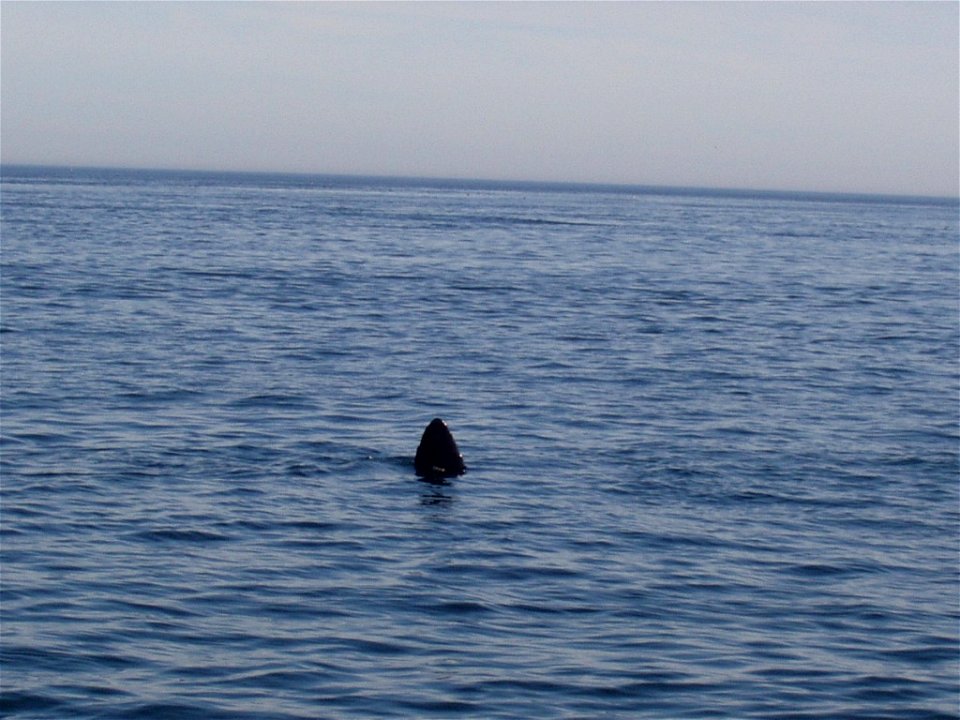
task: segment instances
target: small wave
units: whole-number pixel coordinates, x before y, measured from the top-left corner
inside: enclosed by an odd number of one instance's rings
[[[282,523],[281,527],[297,530],[303,530],[318,533],[324,533],[341,530],[350,527],[342,523],[318,521],[314,520],[295,520]]]
[[[130,401],[137,404],[159,404],[189,401],[194,401],[203,396],[204,392],[182,388],[172,388],[161,390],[141,390],[124,392],[116,395],[117,399]]]
[[[262,717],[260,713],[230,712],[222,711],[207,703],[197,702],[192,704],[168,702],[161,703],[151,703],[121,706],[125,709],[122,716],[127,720],[167,720],[174,717],[180,720],[220,720]]]
[[[231,539],[226,535],[210,531],[194,529],[166,528],[143,530],[133,533],[133,537],[143,540],[166,543],[167,542],[204,543],[221,542]]]
[[[245,409],[279,408],[292,409],[316,409],[316,404],[303,396],[274,393],[252,395],[234,400],[228,403],[229,407]]]
[[[378,655],[405,655],[413,652],[413,648],[411,645],[394,642],[390,642],[383,640],[372,640],[364,638],[339,638],[334,640],[334,644],[343,646],[344,648],[365,654]]]
[[[184,275],[205,279],[232,279],[251,280],[257,278],[257,273],[249,270],[240,271],[224,270],[216,270],[212,269],[204,270],[186,269],[176,268],[174,269]]]
[[[66,707],[64,702],[51,696],[7,689],[0,696],[0,715],[10,717],[22,714],[29,716],[35,713],[44,713]]]
[[[835,565],[812,563],[810,564],[795,565],[788,569],[793,574],[805,577],[817,578],[841,575],[851,572],[850,568]]]
[[[430,607],[430,611],[442,615],[455,615],[453,616],[466,615],[483,614],[491,611],[491,608],[479,602],[465,601],[450,601],[437,604]]]
[[[947,641],[933,645],[925,645],[884,651],[883,655],[889,658],[921,666],[938,665],[942,663],[957,663],[957,639],[951,641]]]
[[[469,701],[451,700],[423,700],[419,701],[402,701],[399,706],[406,708],[415,713],[427,713],[431,715],[439,714],[446,716],[452,713],[459,714],[471,713],[482,711],[483,706]]]

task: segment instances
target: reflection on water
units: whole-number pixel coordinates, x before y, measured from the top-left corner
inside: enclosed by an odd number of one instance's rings
[[[441,478],[417,478],[421,485],[421,505],[428,506],[448,505],[453,502],[454,497],[451,492],[452,484],[450,480]]]

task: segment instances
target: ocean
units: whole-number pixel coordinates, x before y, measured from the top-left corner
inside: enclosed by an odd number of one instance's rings
[[[957,200],[346,177],[3,167],[0,255],[0,714],[12,718],[344,719],[357,718],[960,718],[960,237]],[[438,483],[417,478],[412,461],[423,428],[436,416],[448,422],[468,466],[467,474]]]

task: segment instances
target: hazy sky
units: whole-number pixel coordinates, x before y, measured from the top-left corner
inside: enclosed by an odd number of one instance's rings
[[[518,179],[951,195],[960,193],[959,2],[773,3],[280,3],[3,2],[0,6],[0,152],[3,162]]]

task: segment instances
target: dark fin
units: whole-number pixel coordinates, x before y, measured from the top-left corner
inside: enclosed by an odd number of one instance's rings
[[[414,461],[416,473],[424,477],[450,477],[463,474],[466,470],[463,458],[452,435],[443,420],[439,418],[434,418],[424,431]]]

